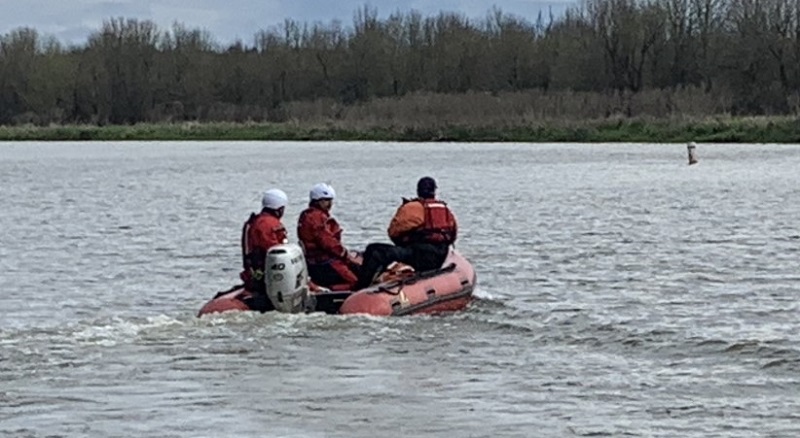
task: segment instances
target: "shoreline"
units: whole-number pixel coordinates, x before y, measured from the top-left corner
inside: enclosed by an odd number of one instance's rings
[[[583,121],[559,120],[512,126],[437,126],[433,123],[429,126],[359,126],[334,122],[319,124],[289,122],[285,123],[201,123],[195,122],[97,126],[90,125],[16,126],[0,126],[0,141],[271,141],[375,141],[398,142],[503,142],[548,143],[683,143],[691,141],[707,143],[800,143],[800,118],[785,116],[741,117],[720,116],[697,120],[653,119],[610,119]]]

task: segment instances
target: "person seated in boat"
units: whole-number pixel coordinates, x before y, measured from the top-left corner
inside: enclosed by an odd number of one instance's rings
[[[274,246],[287,242],[287,231],[281,221],[288,201],[287,195],[281,189],[271,189],[264,192],[262,199],[262,211],[258,214],[252,213],[243,226],[241,241],[243,258],[243,270],[240,275],[246,289],[258,297],[256,305],[260,307],[268,307],[272,304],[266,298],[266,285],[264,277],[264,269],[268,250]]]
[[[432,177],[423,177],[417,183],[417,198],[410,200],[404,199],[390,223],[387,234],[395,245],[374,243],[367,246],[364,253],[358,281],[353,290],[359,290],[369,286],[377,275],[381,273],[393,262],[400,262],[409,265],[417,271],[428,271],[440,268],[448,254],[450,246],[457,240],[457,219],[445,202],[436,198],[437,183]]]
[[[305,253],[309,276],[316,285],[326,287],[337,286],[350,288],[357,280],[356,270],[357,262],[355,258],[342,244],[342,229],[336,220],[330,213],[336,196],[334,190],[329,184],[319,183],[312,187],[309,194],[309,207],[300,214],[298,222],[298,236]]]

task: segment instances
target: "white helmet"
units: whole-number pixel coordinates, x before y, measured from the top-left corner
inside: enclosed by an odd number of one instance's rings
[[[335,199],[336,194],[333,188],[329,185],[325,183],[319,183],[314,185],[310,191],[309,196],[311,201],[319,200],[324,199]]]
[[[264,192],[262,199],[262,207],[274,210],[278,210],[280,208],[286,206],[288,202],[288,198],[286,194],[282,190],[278,189],[271,189]]]

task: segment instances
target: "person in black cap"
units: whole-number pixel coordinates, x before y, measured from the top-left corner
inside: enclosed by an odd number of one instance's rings
[[[359,273],[359,278],[354,290],[362,289],[370,285],[376,275],[380,274],[390,264],[396,261],[410,265],[417,271],[428,271],[440,268],[448,254],[450,245],[454,243],[457,237],[457,221],[451,210],[443,201],[436,199],[437,182],[432,177],[423,177],[417,182],[417,198],[411,200],[403,199],[403,204],[399,207],[388,228],[389,237],[395,245],[381,244],[369,244],[364,253],[362,266]]]

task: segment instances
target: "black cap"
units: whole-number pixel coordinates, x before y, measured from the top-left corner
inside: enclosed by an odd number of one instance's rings
[[[418,181],[417,186],[417,196],[421,198],[434,198],[437,187],[436,182],[433,178],[429,177],[423,177]]]

